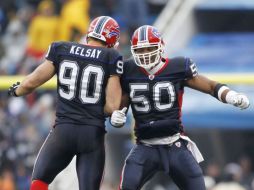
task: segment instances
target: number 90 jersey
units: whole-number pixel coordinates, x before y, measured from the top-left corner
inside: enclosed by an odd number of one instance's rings
[[[55,67],[57,76],[57,90],[58,96],[56,114],[56,123],[66,123],[87,124],[91,125],[104,126],[105,118],[103,109],[105,104],[105,90],[109,76],[112,75],[121,75],[123,71],[123,66],[122,57],[116,50],[102,47],[84,45],[70,42],[57,42],[51,44],[45,59],[52,61]]]
[[[172,135],[176,133],[182,132],[181,115],[182,98],[184,90],[184,81],[192,78],[197,75],[197,68],[190,58],[178,57],[177,58],[167,59],[162,68],[154,75],[150,75],[143,69],[135,64],[133,59],[126,60],[124,63],[124,72],[121,78],[122,87],[124,92],[129,94],[130,101],[134,118],[136,122],[135,129],[135,134],[138,139],[145,139],[154,138]]]

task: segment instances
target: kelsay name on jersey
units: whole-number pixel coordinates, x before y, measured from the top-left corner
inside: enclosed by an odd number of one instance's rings
[[[101,50],[95,49],[89,49],[91,48],[87,49],[83,48],[84,47],[76,46],[72,45],[70,50],[70,54],[78,55],[83,57],[87,57],[94,58],[98,59],[101,53]]]

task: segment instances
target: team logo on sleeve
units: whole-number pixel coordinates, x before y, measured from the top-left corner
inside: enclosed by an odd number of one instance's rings
[[[175,143],[176,147],[180,148],[181,146],[181,142],[177,142]]]

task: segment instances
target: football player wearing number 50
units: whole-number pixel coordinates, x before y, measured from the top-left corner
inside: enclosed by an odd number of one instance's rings
[[[205,186],[201,168],[198,163],[204,160],[195,143],[185,136],[181,120],[181,110],[183,93],[186,86],[211,95],[218,99],[219,101],[233,105],[242,109],[248,108],[249,104],[248,98],[244,95],[229,89],[226,85],[218,83],[198,74],[197,68],[195,64],[191,59],[183,57],[171,58],[164,58],[163,53],[164,43],[160,34],[157,29],[151,26],[146,25],[137,29],[134,33],[132,39],[131,51],[133,58],[124,62],[124,72],[121,79],[122,81],[123,94],[121,110],[114,111],[111,117],[111,123],[113,126],[120,127],[125,123],[126,119],[125,112],[130,103],[135,121],[135,134],[137,142],[133,149],[130,152],[126,160],[123,168],[120,186],[120,190],[139,190],[157,171],[163,171],[172,178],[178,187],[182,190],[205,190]]]
[[[9,88],[9,94],[13,96],[22,96],[28,94],[57,74],[57,98],[56,119],[55,124],[42,146],[35,162],[32,177],[32,181],[30,190],[48,190],[48,185],[54,180],[55,176],[59,173],[71,162],[72,158],[76,155],[77,159],[76,167],[80,190],[98,190],[102,181],[105,159],[104,139],[105,133],[105,117],[111,115],[114,110],[119,109],[122,93],[120,85],[120,76],[123,72],[123,67],[122,56],[114,49],[118,44],[120,34],[119,25],[113,18],[106,16],[102,16],[94,19],[90,24],[86,38],[88,44],[84,44],[69,42],[55,42],[50,45],[45,61],[40,65],[20,83],[15,84]]]

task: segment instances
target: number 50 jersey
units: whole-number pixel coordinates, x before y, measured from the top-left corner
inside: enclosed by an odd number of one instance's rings
[[[57,75],[57,90],[58,96],[56,114],[56,123],[67,123],[84,124],[100,126],[104,126],[105,118],[103,109],[105,104],[105,90],[109,76],[112,75],[120,75],[123,71],[122,57],[116,50],[102,47],[83,45],[78,43],[66,42],[57,42],[51,44],[45,59],[52,61],[55,67]]]
[[[181,115],[182,98],[184,89],[184,81],[197,75],[197,69],[194,63],[189,58],[180,57],[166,60],[164,65],[158,72],[153,75],[149,75],[144,69],[136,65],[133,59],[127,60],[124,63],[124,72],[121,78],[122,87],[124,92],[129,94],[130,101],[134,118],[136,123],[135,128],[135,134],[138,140],[141,139],[145,139],[163,137],[173,135],[177,133],[182,132]]]

